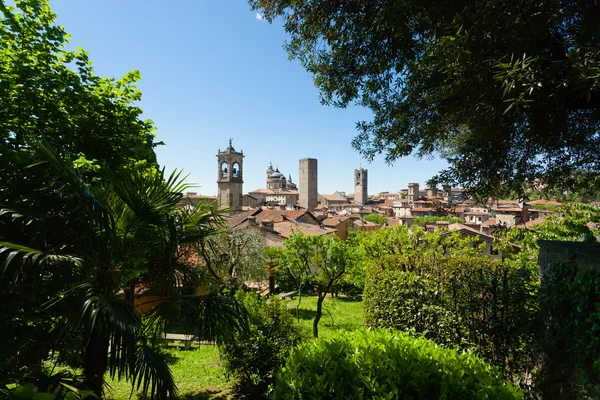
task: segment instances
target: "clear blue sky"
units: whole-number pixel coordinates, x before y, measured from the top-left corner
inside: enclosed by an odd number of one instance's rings
[[[176,0],[172,1],[140,0],[51,0],[50,4],[57,16],[57,22],[72,35],[71,45],[83,47],[88,52],[97,75],[119,77],[133,69],[140,70],[142,78],[139,86],[143,94],[141,105],[145,117],[153,120],[157,128],[157,139],[167,143],[157,149],[159,163],[169,170],[177,168],[189,173],[189,181],[198,185],[198,193],[213,195],[217,193],[217,150],[225,148],[231,136],[235,149],[244,151],[244,192],[265,187],[265,171],[270,161],[287,176],[291,173],[293,182],[298,181],[298,159],[308,157],[319,159],[319,193],[353,190],[353,170],[361,165],[369,171],[369,194],[398,190],[407,186],[408,181],[423,183],[447,164],[439,160],[419,160],[410,156],[388,167],[381,156],[370,164],[351,148],[350,141],[356,135],[355,122],[371,118],[369,111],[358,107],[343,109],[322,106],[310,75],[295,61],[289,61],[282,45],[287,37],[280,23],[269,24],[257,18],[244,0]]]

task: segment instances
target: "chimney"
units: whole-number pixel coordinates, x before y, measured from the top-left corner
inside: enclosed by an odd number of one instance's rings
[[[248,220],[248,225],[253,227],[257,226],[256,219],[256,217],[254,216],[250,216],[246,219]]]
[[[274,224],[272,220],[261,220],[260,223],[260,227],[264,229],[272,231],[274,228]]]

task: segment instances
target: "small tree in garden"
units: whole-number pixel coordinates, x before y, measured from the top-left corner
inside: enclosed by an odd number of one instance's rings
[[[273,294],[275,291],[275,279],[280,269],[281,248],[277,247],[265,247],[263,252],[264,264],[265,270],[268,276],[269,294]]]
[[[315,290],[317,295],[317,308],[313,326],[313,337],[318,338],[318,326],[322,313],[322,304],[327,294],[332,292],[333,285],[338,284],[353,261],[352,248],[335,236],[331,237],[297,234],[286,240],[282,256],[282,264],[298,282],[299,299],[297,309],[300,305],[302,288],[308,286]]]

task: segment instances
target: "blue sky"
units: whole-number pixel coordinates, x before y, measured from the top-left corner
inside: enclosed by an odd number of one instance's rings
[[[384,164],[383,155],[370,164],[349,145],[356,133],[355,122],[370,119],[370,111],[357,107],[338,109],[321,105],[310,75],[295,61],[289,61],[283,46],[286,35],[280,23],[269,24],[257,18],[244,0],[177,0],[173,1],[139,0],[51,0],[50,4],[57,16],[57,22],[71,34],[71,45],[83,47],[88,52],[97,75],[119,77],[133,69],[140,70],[142,78],[139,86],[143,94],[141,105],[145,117],[153,120],[157,128],[157,139],[167,143],[157,149],[159,163],[169,170],[179,168],[189,174],[189,181],[198,185],[197,192],[211,196],[217,193],[217,150],[225,148],[231,136],[235,149],[244,151],[244,193],[265,186],[265,171],[270,161],[296,183],[298,176],[298,159],[307,157],[317,158],[319,163],[319,193],[353,190],[353,170],[361,166],[369,170],[369,194],[399,190],[411,182],[423,183],[446,165],[443,161],[407,157],[390,166]]]

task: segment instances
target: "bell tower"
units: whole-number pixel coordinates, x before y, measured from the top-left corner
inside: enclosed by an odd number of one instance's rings
[[[367,203],[368,199],[367,174],[367,170],[362,168],[354,170],[354,201],[361,205],[365,205]]]
[[[240,211],[242,207],[243,165],[243,151],[237,152],[232,145],[232,139],[230,139],[228,148],[224,151],[219,150],[217,155],[218,161],[218,207],[231,207],[236,211]]]

